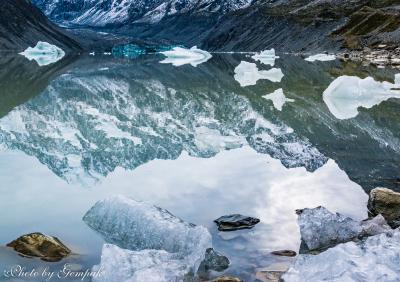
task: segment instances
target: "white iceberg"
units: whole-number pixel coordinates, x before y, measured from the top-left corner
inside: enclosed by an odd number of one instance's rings
[[[115,196],[96,203],[86,214],[83,219],[89,226],[102,235],[106,242],[112,245],[104,245],[100,266],[113,271],[100,277],[95,281],[115,281],[110,275],[115,275],[115,269],[119,269],[123,266],[131,271],[122,274],[125,278],[117,281],[152,281],[153,269],[160,277],[174,275],[181,276],[188,273],[196,273],[201,262],[204,258],[206,249],[212,247],[211,235],[206,228],[187,223],[174,216],[166,210],[143,202],[139,202],[122,196]],[[176,281],[167,279],[153,281]]]
[[[266,79],[275,82],[280,82],[284,75],[281,70],[282,69],[277,68],[273,68],[269,70],[265,70],[259,71],[256,64],[242,61],[235,69],[235,80],[239,82],[239,84],[243,87],[254,85],[256,85],[257,81],[262,79]]]
[[[256,61],[260,61],[262,63],[266,65],[274,66],[275,64],[275,59],[279,58],[279,56],[276,56],[275,51],[273,48],[272,49],[263,51],[254,55],[254,56],[251,57]]]
[[[384,218],[380,214],[375,218],[368,220],[359,222],[338,213],[332,213],[323,207],[314,208],[314,209],[306,209],[299,211],[300,214],[298,220],[302,242],[306,245],[307,250],[314,250],[327,248],[332,246],[352,240],[359,237],[371,236],[392,230],[387,224]]]
[[[282,278],[284,281],[293,282],[301,282],[306,281],[310,282],[329,281],[333,282],[368,281],[374,281],[389,282],[400,281],[400,231],[398,229],[390,233],[386,233],[367,238],[366,240],[360,243],[350,242],[338,245],[318,255],[300,255],[294,264]]]
[[[176,47],[169,51],[159,52],[167,57],[167,58],[160,62],[164,64],[171,64],[175,66],[180,66],[188,64],[193,65],[191,66],[196,67],[212,58],[212,56],[209,52],[199,49],[195,46],[190,49],[180,48],[182,47]]]
[[[323,95],[323,99],[332,114],[339,119],[348,119],[356,117],[358,114],[358,108],[361,107],[368,109],[385,101],[391,98],[400,98],[400,91],[394,89],[397,85],[387,82],[379,82],[370,77],[363,79],[353,76],[342,76],[334,80],[324,92]]]
[[[308,57],[304,59],[309,62],[322,61],[331,61],[336,60],[336,56],[335,55],[321,54],[317,54]]]
[[[31,61],[31,60],[35,60],[38,64],[40,66],[45,66],[56,62],[60,60],[65,56],[65,52],[57,46],[49,44],[50,43],[39,41],[34,48],[30,47],[29,47],[24,51],[19,54],[24,56]]]
[[[286,102],[292,102],[296,101],[294,99],[286,98],[286,97],[283,92],[283,88],[279,89],[270,94],[263,96],[262,97],[273,102],[274,107],[279,111],[282,111],[283,107]]]

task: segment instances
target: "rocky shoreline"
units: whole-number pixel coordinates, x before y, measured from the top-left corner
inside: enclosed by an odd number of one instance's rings
[[[376,48],[365,48],[362,50],[351,50],[337,53],[337,58],[346,61],[352,61],[361,62],[368,65],[370,64],[375,65],[380,68],[384,68],[385,66],[389,66],[400,69],[400,47],[391,46],[385,45],[380,45]]]
[[[121,196],[116,196],[96,203],[86,214],[83,219],[85,223],[101,235],[105,241],[103,248],[100,265],[92,267],[95,272],[97,268],[105,269],[105,276],[96,278],[96,281],[111,281],[115,269],[123,266],[126,270],[119,278],[125,281],[145,281],[142,279],[154,279],[151,281],[185,281],[242,282],[240,278],[229,275],[230,259],[212,248],[211,235],[206,228],[187,223],[161,208]],[[256,282],[287,281],[313,281],[324,280],[336,277],[348,281],[358,281],[356,277],[364,277],[376,281],[395,281],[400,275],[400,194],[384,187],[371,190],[368,203],[369,218],[362,221],[357,221],[338,213],[333,213],[323,207],[296,210],[301,237],[301,244],[299,253],[289,250],[272,251],[272,255],[279,256],[294,257],[293,263],[276,263],[257,271],[254,275]],[[36,257],[49,262],[57,262],[70,255],[72,251],[57,238],[37,233],[32,233],[20,237],[7,245],[15,250],[19,255],[30,258]],[[221,217],[215,221],[222,232],[239,230],[245,228],[254,228],[260,219],[235,214]],[[373,264],[380,264],[379,268],[371,270]],[[378,250],[388,250],[384,257]],[[221,229],[221,222],[230,228]],[[219,271],[224,275],[214,278]]]

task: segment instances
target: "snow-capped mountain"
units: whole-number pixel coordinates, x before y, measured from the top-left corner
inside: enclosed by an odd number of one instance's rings
[[[98,27],[130,23],[155,23],[160,22],[165,17],[183,14],[213,14],[222,15],[229,12],[244,8],[250,5],[253,0],[33,0],[33,3],[37,5],[51,19],[56,22],[67,25],[71,24]]]

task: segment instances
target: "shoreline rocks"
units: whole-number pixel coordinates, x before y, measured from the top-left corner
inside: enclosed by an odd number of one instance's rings
[[[400,69],[400,47],[395,48],[391,48],[385,45],[378,45],[376,49],[365,48],[362,50],[352,50],[344,52],[337,54],[337,58],[344,60],[356,61],[360,62],[364,62],[368,64],[373,64],[379,67],[392,66]]]
[[[22,236],[15,240],[7,244],[7,246],[12,248],[22,256],[29,257],[37,257],[44,261],[51,262],[57,262],[70,255],[73,252],[66,246],[56,237],[48,236],[41,233],[31,233]]]
[[[375,216],[380,214],[386,219],[388,223],[391,227],[396,228],[400,226],[400,193],[398,193],[386,188],[374,188],[370,193],[368,204],[368,209],[371,216]]]
[[[255,225],[259,223],[261,221],[257,218],[255,218],[238,214],[235,214],[231,215],[223,216],[213,221],[217,224],[219,232],[220,231],[234,231],[244,229],[252,229]]]

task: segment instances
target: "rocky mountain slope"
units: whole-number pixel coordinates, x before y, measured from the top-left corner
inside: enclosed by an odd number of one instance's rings
[[[336,50],[342,48],[360,49],[366,46],[373,47],[381,44],[396,45],[400,42],[400,5],[397,0],[374,1],[370,0],[267,0],[237,0],[233,1],[213,0],[125,0],[101,1],[81,0],[75,1],[33,0],[53,21],[65,25],[74,25],[106,28],[115,33],[123,33],[143,39],[164,40],[191,45],[200,45],[208,50],[239,51],[255,51],[271,47],[281,50],[293,51],[316,50]]]
[[[2,0],[0,3],[0,50],[14,50],[21,51],[25,49],[29,46],[34,46],[39,41],[45,41],[56,45],[66,50],[80,48],[78,43],[70,38],[65,32],[49,21],[43,13],[28,0]]]

